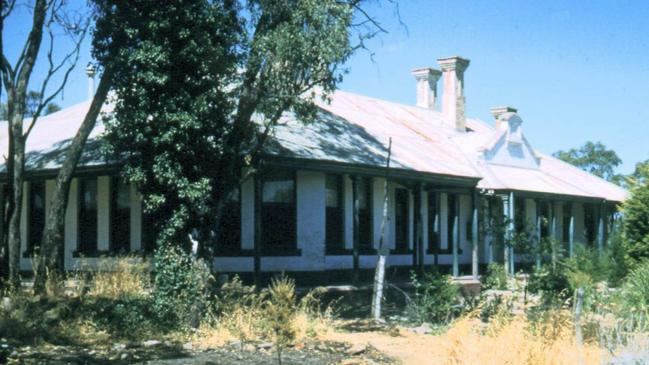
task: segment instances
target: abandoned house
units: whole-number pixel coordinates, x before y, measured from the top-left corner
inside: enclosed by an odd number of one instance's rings
[[[384,184],[388,183],[388,210],[383,242],[389,249],[388,266],[409,268],[438,265],[455,275],[479,275],[485,263],[502,262],[513,272],[515,265],[533,265],[540,256],[518,251],[503,243],[517,232],[526,232],[531,243],[552,236],[570,253],[578,243],[603,248],[618,205],[628,194],[619,187],[534,149],[525,137],[523,121],[514,107],[492,107],[493,121],[489,123],[465,116],[465,73],[470,61],[459,57],[438,59],[440,69],[422,68],[413,70],[416,105],[406,105],[336,90],[329,103],[319,102],[319,121],[306,125],[286,114],[264,153],[266,169],[257,185],[251,180],[244,182],[237,197],[231,201],[214,268],[221,272],[283,271],[296,272],[346,271],[374,268],[383,220]],[[99,121],[91,136],[71,187],[66,215],[64,262],[67,270],[94,264],[98,257],[124,252],[147,252],[153,245],[151,230],[136,188],[120,181],[117,166],[107,164],[97,157],[97,144],[104,128]],[[22,216],[22,269],[30,271],[32,251],[39,243],[56,174],[63,157],[62,148],[75,133],[90,105],[87,101],[41,118],[27,141],[26,177]],[[7,151],[6,122],[0,122],[0,151]],[[389,140],[392,139],[390,169],[385,169]],[[256,238],[260,244],[260,257],[256,261],[253,249]],[[0,187],[7,174],[0,165]],[[262,222],[255,238],[255,216]],[[441,96],[437,85],[441,78]]]

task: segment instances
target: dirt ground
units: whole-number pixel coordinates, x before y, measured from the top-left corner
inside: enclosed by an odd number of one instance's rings
[[[178,345],[161,344],[151,348],[139,346],[129,346],[117,350],[113,348],[95,349],[67,347],[59,346],[15,349],[14,353],[5,359],[7,364],[50,365],[121,365],[125,364],[198,365],[250,365],[277,364],[277,352],[268,344],[227,345],[220,348],[203,351],[187,350]],[[327,365],[332,364],[353,365],[398,364],[399,362],[386,356],[368,344],[352,345],[338,341],[329,341],[325,340],[288,348],[283,351],[282,365]]]

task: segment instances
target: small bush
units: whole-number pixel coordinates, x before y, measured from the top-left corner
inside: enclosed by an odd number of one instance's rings
[[[273,340],[276,346],[278,357],[278,363],[281,365],[281,352],[284,347],[291,343],[295,337],[295,331],[292,325],[296,312],[296,306],[295,285],[293,280],[283,276],[281,278],[272,280],[269,290],[269,297],[266,303],[266,313],[271,331],[273,335]]]
[[[577,244],[575,247],[573,256],[569,258],[565,261],[564,266],[569,284],[572,291],[582,287],[587,290],[593,287],[598,283],[607,281],[611,275],[612,270],[611,261],[607,251],[599,251],[596,249]]]
[[[449,276],[442,275],[436,271],[425,273],[420,279],[415,272],[411,272],[411,281],[415,292],[413,297],[406,309],[406,313],[411,320],[419,323],[428,322],[436,324],[447,324],[455,317],[461,313],[461,307],[459,304],[459,287],[451,281]]]
[[[167,329],[161,327],[157,320],[158,316],[153,305],[153,299],[149,296],[134,295],[132,296],[121,296],[118,298],[108,298],[104,297],[90,298],[85,299],[83,303],[83,310],[86,316],[93,324],[99,330],[108,332],[112,337],[133,340],[142,339],[154,334],[158,335]]]
[[[484,291],[484,289],[507,290],[507,282],[508,278],[503,264],[496,263],[489,264],[487,269],[487,273],[482,279],[482,287]]]
[[[541,298],[542,304],[546,306],[559,304],[570,298],[571,294],[569,282],[564,270],[560,269],[559,267],[547,266],[542,266],[542,267],[533,271],[527,289],[532,293],[540,294]]]
[[[208,298],[207,291],[208,285],[211,275],[208,267],[201,259],[197,259],[184,251],[179,247],[168,244],[163,244],[156,249],[155,258],[154,289],[154,307],[159,316],[160,320],[171,326],[186,326],[197,327],[201,320],[200,316],[206,311]]]

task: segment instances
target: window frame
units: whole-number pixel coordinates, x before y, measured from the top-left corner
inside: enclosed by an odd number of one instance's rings
[[[114,254],[131,253],[131,242],[130,237],[132,228],[131,225],[131,216],[132,212],[131,201],[131,186],[121,178],[116,176],[111,176],[109,182],[109,251]],[[128,227],[126,236],[126,246],[123,242],[120,246],[116,246],[115,230],[116,224],[115,225],[117,207],[119,196],[119,185],[126,186],[128,198],[127,209],[128,213],[126,219]]]
[[[394,249],[390,251],[395,254],[410,254],[414,252],[409,246],[410,237],[412,233],[410,229],[410,192],[408,189],[401,187],[395,187],[394,192],[394,211],[395,215],[394,224]],[[397,195],[397,191],[400,191],[399,194],[405,194],[405,227],[401,227],[401,229],[405,229],[405,242],[398,242],[397,239],[398,231],[397,226],[398,222],[397,209],[398,200]]]
[[[297,175],[297,171],[293,170],[272,170],[260,175],[261,183],[261,201],[259,205],[261,210],[259,215],[261,219],[261,252],[263,256],[301,256],[301,251],[298,247],[297,233],[298,229],[297,192],[298,188]],[[293,183],[292,202],[291,202],[293,210],[292,214],[293,222],[293,231],[288,240],[281,240],[289,243],[279,245],[268,242],[267,228],[264,223],[268,220],[265,216],[266,204],[288,204],[290,203],[264,202],[264,188],[266,183],[270,181],[285,181],[283,180],[271,180],[268,178],[274,174],[288,176]]]
[[[345,176],[340,174],[325,174],[325,250],[327,255],[343,254],[352,251],[349,249],[345,248],[345,231],[346,233],[345,215],[346,211],[345,206]],[[327,203],[327,194],[329,190],[329,182],[334,178],[337,191],[337,199],[338,207],[336,208],[339,222],[339,226],[335,229],[330,229],[330,214],[330,208]],[[337,240],[330,236],[331,231],[336,231]]]
[[[237,192],[233,196],[237,196],[237,199],[232,199],[227,202],[224,211],[232,212],[228,204],[237,205],[238,214],[236,242],[232,245],[226,245],[222,244],[222,238],[224,225],[223,224],[223,216],[219,230],[219,235],[221,236],[217,241],[217,246],[215,249],[215,256],[221,256],[225,257],[230,256],[235,256],[248,255],[252,253],[252,250],[244,250],[242,247],[242,231],[241,227],[242,223],[242,189],[240,186],[236,188]]]
[[[38,185],[42,193],[42,202],[43,206],[42,211],[42,225],[40,228],[40,234],[38,240],[42,239],[42,234],[44,233],[46,222],[47,199],[46,194],[46,182],[42,180],[38,180],[29,182],[29,188],[27,202],[27,207],[25,207],[27,215],[25,251],[23,253],[23,257],[30,257],[34,255],[37,246],[34,245],[33,228],[34,218],[33,214],[35,185]]]
[[[98,233],[99,229],[98,228],[99,221],[98,216],[99,209],[98,204],[99,180],[97,176],[92,177],[82,177],[77,179],[77,246],[73,256],[95,257],[99,254],[98,242],[99,244]],[[94,237],[92,243],[94,242],[94,247],[90,244],[84,244],[82,231],[90,226],[90,224],[85,224],[84,215],[84,210],[83,206],[84,204],[83,195],[85,191],[85,186],[88,181],[94,181],[95,189],[94,196],[95,200],[94,207],[94,218],[86,217],[90,221],[86,222],[91,224],[94,220]]]

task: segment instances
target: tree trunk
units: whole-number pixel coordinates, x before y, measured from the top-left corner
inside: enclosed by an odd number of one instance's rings
[[[52,196],[46,220],[39,258],[35,275],[34,292],[41,295],[45,290],[46,268],[52,271],[63,268],[62,258],[64,244],[63,240],[65,224],[65,215],[71,183],[76,166],[81,156],[86,142],[95,125],[102,106],[105,101],[111,84],[112,72],[105,70],[102,76],[97,90],[87,113],[73,140],[67,150],[65,159],[59,171],[56,182],[56,187]]]
[[[12,175],[13,198],[13,209],[9,218],[8,235],[9,281],[10,287],[17,288],[20,286],[20,258],[21,240],[20,219],[21,221],[22,208],[24,172],[24,164],[25,146],[22,129],[23,124],[22,119],[23,113],[14,113],[11,132],[12,136],[14,150],[11,152],[14,160]],[[20,117],[20,121],[16,120]]]
[[[11,177],[13,208],[9,217],[8,232],[8,250],[9,284],[15,288],[20,286],[20,252],[21,244],[20,219],[22,211],[23,184],[24,176],[25,138],[23,127],[23,120],[25,112],[26,95],[29,82],[41,45],[44,25],[49,3],[44,0],[37,0],[34,4],[32,26],[24,50],[21,56],[20,67],[16,67],[17,77],[15,73],[9,71],[7,66],[3,65],[2,69],[4,86],[7,91],[7,99],[10,141],[10,148],[8,152],[13,159],[13,165],[10,173]],[[4,50],[0,49],[3,58],[5,57]]]
[[[383,294],[385,271],[385,265],[389,249],[384,246],[384,239],[385,227],[387,219],[388,209],[388,175],[390,164],[392,139],[390,137],[389,142],[384,187],[384,197],[381,228],[380,235],[377,265],[375,274],[373,290],[372,313],[373,318],[375,321],[379,321],[381,317],[381,307]]]
[[[2,220],[0,223],[2,226],[2,234],[0,234],[0,286],[9,276],[9,265],[8,242],[8,235],[9,219],[11,216],[14,208],[13,199],[12,173],[13,169],[13,154],[9,152],[5,163],[8,179],[3,191],[4,202],[2,206]],[[8,127],[9,142],[8,151],[13,151],[13,144],[10,131]]]

